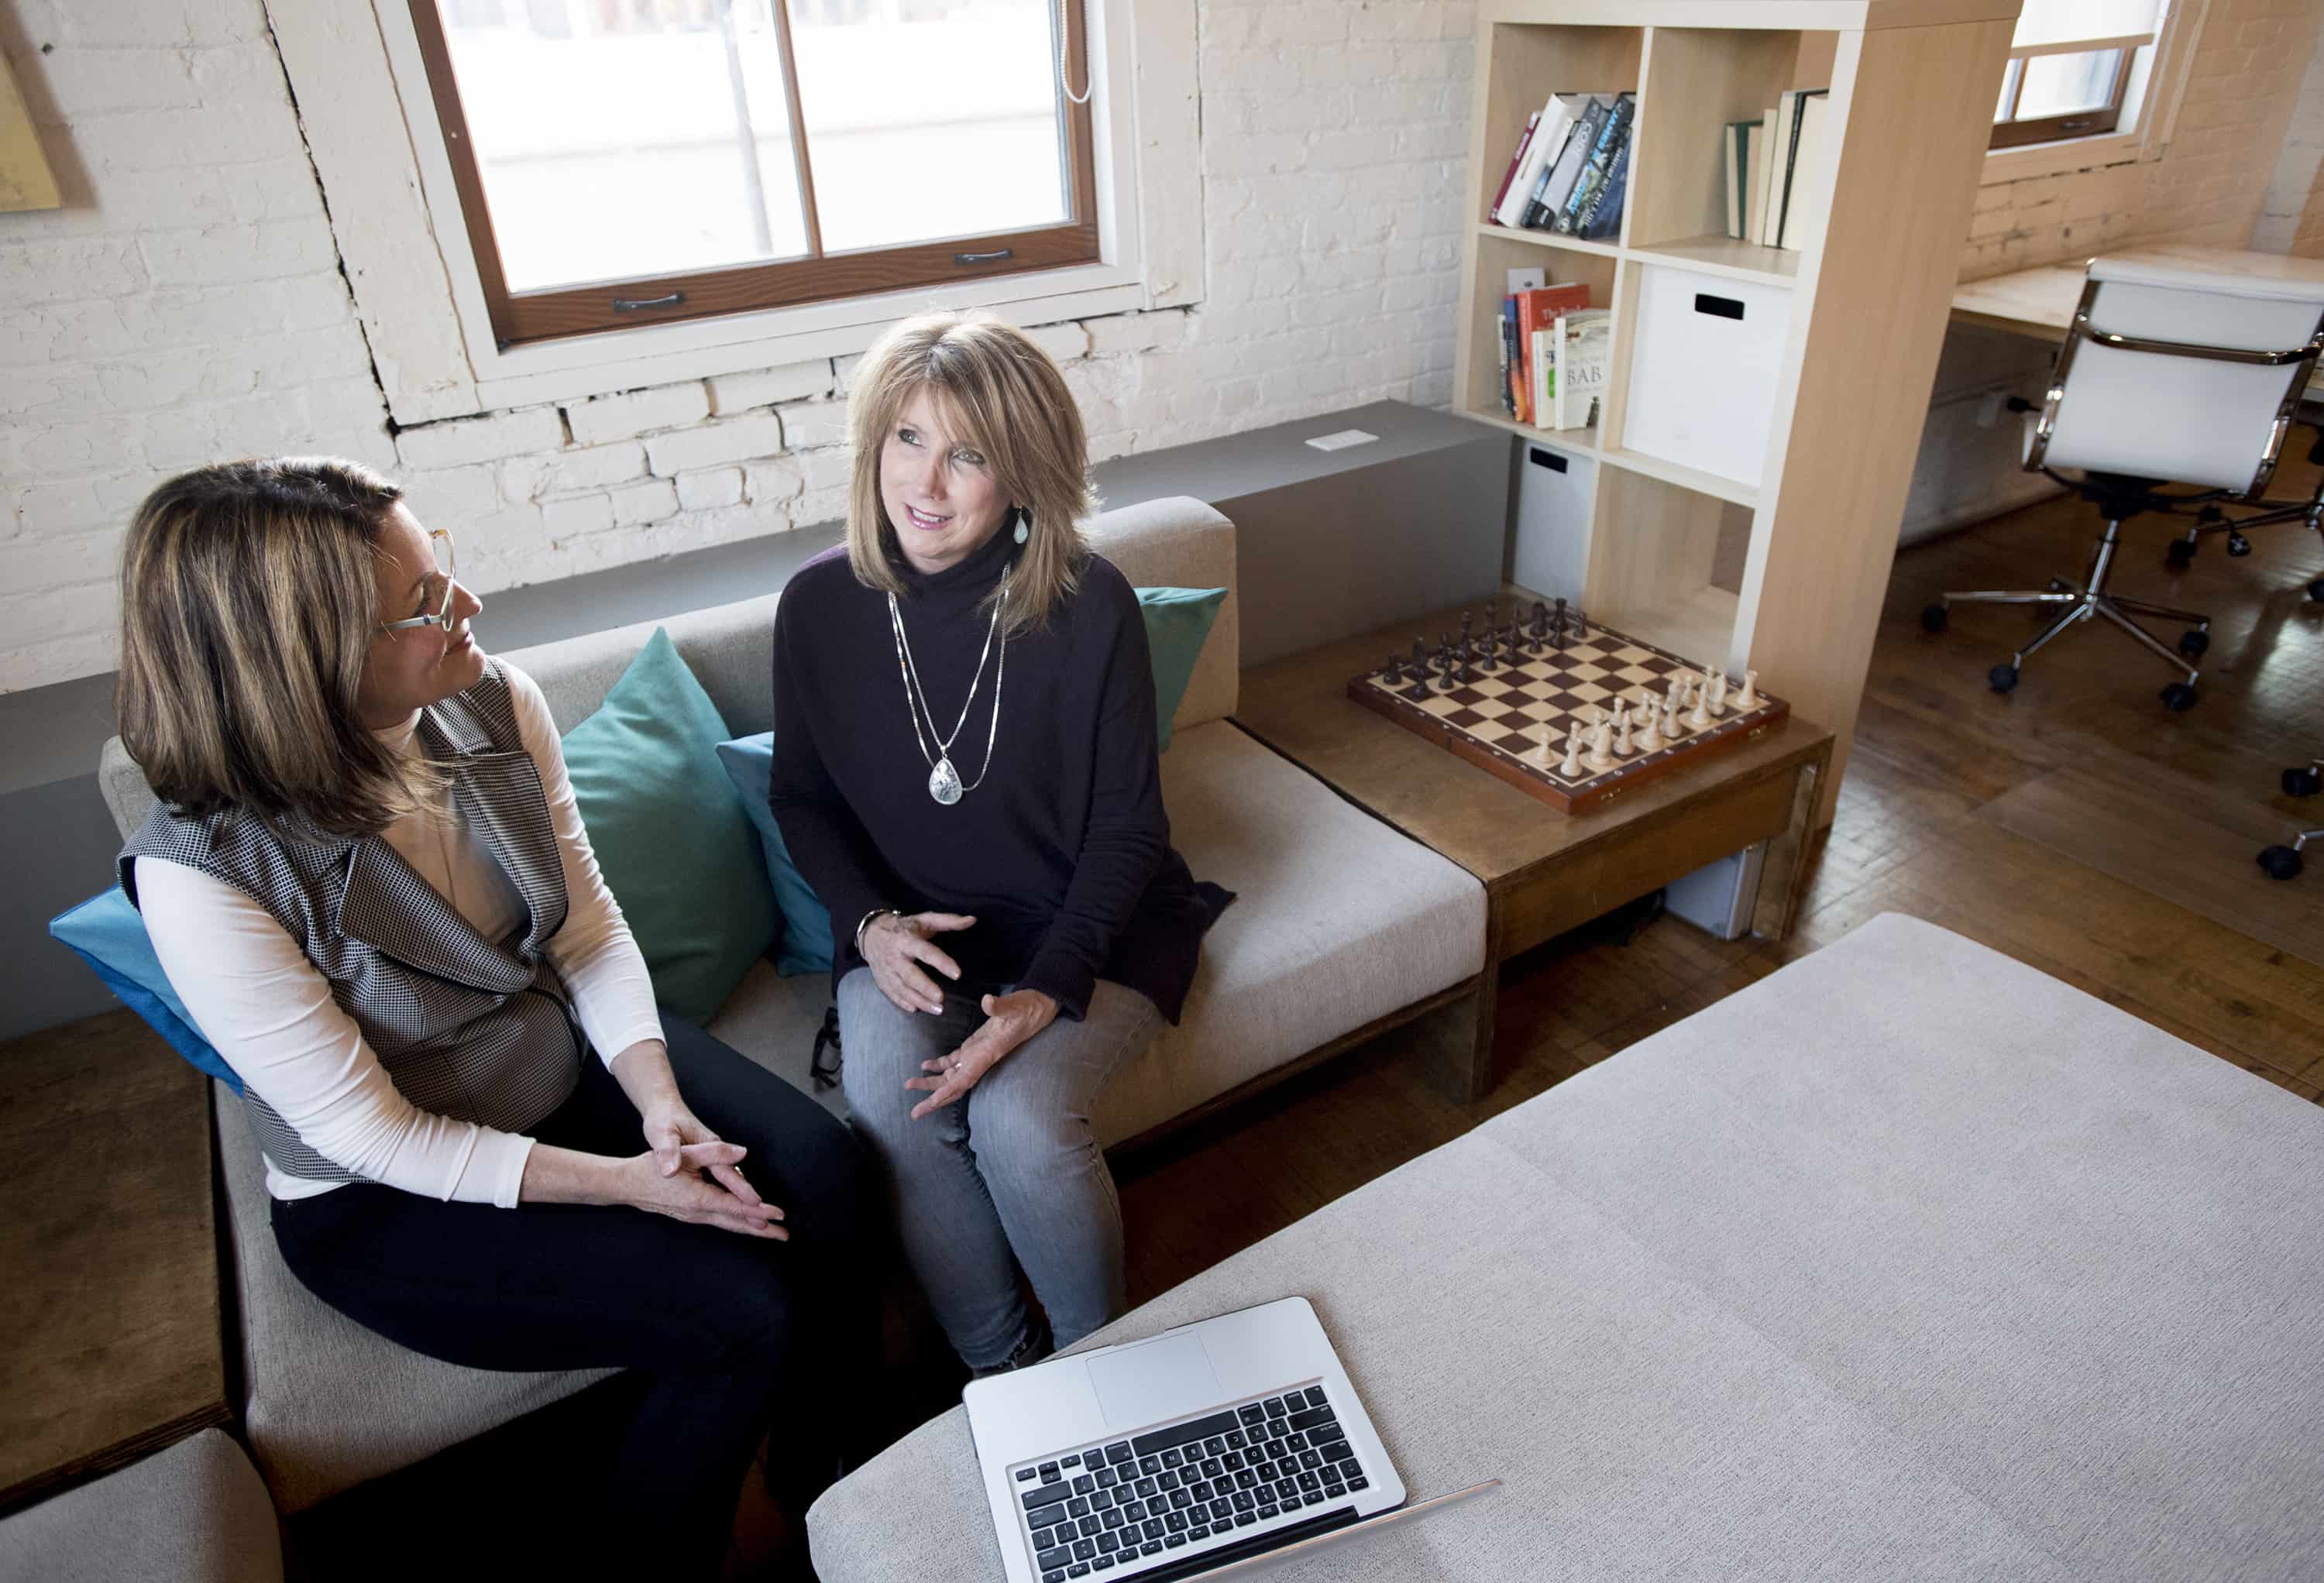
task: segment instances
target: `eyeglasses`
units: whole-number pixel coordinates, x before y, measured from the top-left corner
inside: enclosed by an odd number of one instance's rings
[[[382,623],[382,630],[392,632],[429,626],[440,626],[448,630],[456,584],[455,581],[456,555],[452,535],[448,529],[438,529],[429,533],[443,584],[442,603],[436,612],[400,621]]]

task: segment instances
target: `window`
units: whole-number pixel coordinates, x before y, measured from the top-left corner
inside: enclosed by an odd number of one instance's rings
[[[1997,104],[1991,148],[1999,149],[2112,133],[2122,126],[2150,70],[2165,7],[2155,0],[2025,0],[2015,33]]]
[[[410,0],[412,20],[495,340],[503,349],[566,336],[1096,262],[1101,255],[1084,0]]]

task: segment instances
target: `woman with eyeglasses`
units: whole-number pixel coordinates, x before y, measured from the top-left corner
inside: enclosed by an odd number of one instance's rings
[[[205,466],[161,485],[139,509],[125,548],[120,732],[160,802],[121,854],[118,875],[196,1024],[235,1072],[264,1158],[276,1243],[290,1271],[324,1302],[392,1340],[456,1365],[509,1370],[630,1367],[650,1382],[602,1484],[572,1509],[593,1515],[592,1557],[641,1560],[678,1576],[713,1576],[725,1551],[741,1482],[771,1422],[824,1426],[862,1418],[839,1393],[877,1375],[879,1220],[847,1128],[784,1081],[655,1006],[646,967],[590,851],[543,694],[528,676],[481,650],[468,624],[482,604],[455,576],[450,534],[424,529],[390,481],[352,462],[287,459]],[[832,1430],[785,1428],[769,1443],[768,1486],[794,1520],[835,1470]]]

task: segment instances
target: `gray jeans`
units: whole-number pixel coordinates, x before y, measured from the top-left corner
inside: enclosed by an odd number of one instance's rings
[[[925,1076],[921,1063],[952,1053],[985,1020],[977,999],[945,988],[943,1014],[904,1014],[886,999],[868,968],[858,968],[838,985],[844,1090],[858,1126],[888,1177],[903,1250],[957,1354],[973,1369],[1007,1362],[1032,1334],[1018,1276],[1020,1265],[1045,1309],[1057,1346],[1068,1345],[1120,1314],[1126,1305],[1120,1207],[1111,1173],[1093,1136],[1089,1118],[1097,1096],[1121,1064],[1149,1045],[1164,1020],[1148,998],[1112,981],[1099,980],[1083,1020],[1059,1019],[996,1063],[962,1100],[916,1122],[908,1114],[927,1091],[904,1088],[906,1079]]]

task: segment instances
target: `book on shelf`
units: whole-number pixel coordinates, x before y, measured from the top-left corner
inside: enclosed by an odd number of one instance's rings
[[[1835,176],[1829,88],[1785,90],[1759,120],[1729,123],[1724,129],[1722,156],[1729,235],[1766,246],[1797,250],[1820,242],[1828,218]]]
[[[1497,213],[1524,160],[1540,122],[1540,112],[1536,111],[1530,116],[1487,213],[1489,219]]]
[[[1589,308],[1591,290],[1586,282],[1563,282],[1517,294],[1518,340],[1525,410],[1518,414],[1521,421],[1539,424],[1541,415],[1549,410],[1547,370],[1538,354],[1544,335],[1560,315]]]
[[[1627,180],[1627,157],[1636,105],[1634,92],[1558,93],[1528,119],[1488,212],[1488,220],[1501,225],[1601,239],[1618,234]]]
[[[1517,225],[1545,169],[1558,156],[1588,96],[1558,93],[1552,95],[1536,118],[1517,160],[1515,171],[1489,216],[1493,222],[1508,227]]]
[[[1587,427],[1597,420],[1599,403],[1605,389],[1610,360],[1610,310],[1583,308],[1558,314],[1540,335],[1536,361],[1543,367],[1543,389],[1536,425],[1556,431]]]
[[[1617,156],[1626,143],[1634,113],[1635,95],[1621,92],[1605,110],[1589,152],[1585,155],[1572,188],[1558,209],[1550,228],[1569,235],[1578,231],[1585,214],[1595,216]]]

